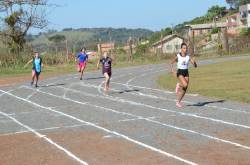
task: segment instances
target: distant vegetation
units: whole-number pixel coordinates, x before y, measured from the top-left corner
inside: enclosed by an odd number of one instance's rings
[[[41,33],[38,35],[34,36],[30,35],[28,36],[30,43],[31,44],[36,48],[42,51],[49,49],[49,45],[54,44],[59,42],[53,42],[53,37],[58,38],[58,36],[65,37],[64,40],[67,40],[68,44],[68,47],[73,51],[77,51],[81,48],[79,47],[85,46],[89,48],[89,49],[93,49],[95,50],[97,46],[96,46],[98,42],[115,42],[117,46],[125,45],[130,37],[131,37],[136,41],[134,42],[138,41],[143,38],[145,39],[150,38],[153,33],[154,32],[146,29],[132,29],[120,28],[116,29],[112,28],[84,28],[76,29],[70,28],[66,28],[59,32],[58,32],[54,30],[51,30],[45,33]],[[61,47],[65,47],[64,43]],[[60,46],[59,44],[59,48],[60,50]]]

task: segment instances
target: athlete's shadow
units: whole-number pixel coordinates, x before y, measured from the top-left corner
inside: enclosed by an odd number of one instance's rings
[[[201,107],[209,104],[218,103],[223,103],[226,101],[224,100],[217,100],[219,101],[214,101],[204,102],[200,102],[195,104],[187,105],[188,106]]]
[[[127,89],[125,90],[124,90],[112,92],[112,94],[121,94],[133,92],[138,92],[141,90],[135,89]]]
[[[84,80],[93,80],[102,79],[106,77],[101,76],[103,77],[99,77],[87,78]]]
[[[134,92],[139,92],[141,90],[135,89],[131,89],[129,90],[125,90],[118,92],[120,94]]]
[[[44,85],[38,86],[42,88],[54,87],[59,86],[63,86],[67,84],[63,83],[57,83],[59,84],[54,84]]]

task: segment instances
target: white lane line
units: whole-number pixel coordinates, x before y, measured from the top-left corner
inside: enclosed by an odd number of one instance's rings
[[[153,123],[170,128],[185,132],[186,132],[194,134],[207,138],[221,142],[236,146],[236,147],[240,147],[246,149],[250,149],[250,147],[248,146],[242,145],[238,143],[223,139],[209,135],[202,133],[201,133],[191,130],[179,127],[172,125],[167,124],[159,122],[159,121],[154,120],[140,116],[135,115],[130,113],[122,112],[114,110],[113,109],[100,106],[89,103],[83,103],[81,103],[85,105],[86,104],[89,106],[104,110],[110,112],[112,112],[118,114],[129,116],[131,116],[131,117],[143,120]],[[39,91],[39,92],[53,96],[58,98],[65,99],[61,96],[58,96],[53,94],[41,91]],[[79,105],[79,101],[76,101],[72,99],[71,98],[71,102],[78,103]]]
[[[45,136],[47,135],[40,134],[40,133],[36,131],[32,128],[26,125],[21,123],[21,122],[14,118],[8,115],[7,114],[0,111],[0,114],[12,120],[19,125],[33,133],[40,138],[42,138],[50,144],[54,146],[68,155],[68,156],[72,158],[83,165],[88,165],[88,163],[87,163],[76,156],[66,149],[54,142],[50,139]]]
[[[128,77],[128,76],[137,74],[139,73],[124,73],[126,74],[121,74],[121,75],[114,77],[116,78],[111,78],[111,82],[113,79],[116,79],[124,77]],[[105,82],[106,81],[102,81],[98,86],[98,92],[101,94],[107,95],[105,94],[101,91],[101,89],[102,87]],[[143,73],[149,71],[154,70],[152,68],[150,69],[144,70],[142,71]]]
[[[205,105],[203,106],[207,107],[217,109],[227,110],[230,111],[242,113],[250,113],[250,112],[241,110],[237,110],[229,108],[219,106]],[[128,86],[136,88],[151,90],[156,91],[163,93],[168,94],[170,93],[167,91],[162,90],[158,89],[151,88],[139,86],[131,85]],[[166,99],[166,98],[155,96],[158,97],[160,99],[170,101],[175,101],[177,100]],[[115,82],[113,82],[111,83],[116,84],[126,86],[126,84]],[[197,104],[194,102],[186,101],[182,101],[185,103],[192,104]],[[147,96],[147,94],[144,95]],[[150,95],[149,96],[150,98]]]
[[[1,93],[0,96],[1,97],[5,95],[7,93]],[[8,92],[13,92],[14,90],[15,89],[11,90],[6,91]]]
[[[146,97],[154,99],[158,99],[168,101],[174,102],[178,101],[174,99],[169,99],[162,97],[150,94],[146,94],[141,92],[137,92],[133,93],[128,93],[132,95],[137,95]],[[205,105],[203,106],[207,107],[212,108],[215,110],[221,109],[222,110],[231,111],[237,113],[241,113],[250,114],[250,112],[249,111],[239,110],[232,109],[219,106]],[[146,89],[144,88],[151,90],[157,90],[159,89],[153,89],[144,87],[134,86],[129,85],[129,86],[137,88],[142,88]],[[86,83],[84,84],[80,84],[83,86],[97,88],[97,87],[93,85],[89,86],[87,85],[91,85]],[[189,101],[183,101],[184,103],[191,104],[197,104],[197,103]],[[121,85],[126,86],[126,84],[118,83],[111,82],[114,84],[118,84]],[[167,91],[163,91],[159,90],[159,91],[166,93],[170,93]],[[120,91],[113,88],[110,90],[116,91]],[[193,94],[188,94],[191,95]]]
[[[123,122],[127,122],[140,120],[149,119],[154,119],[157,117],[149,117],[145,118],[137,117],[136,118],[128,119],[118,120],[118,123]],[[117,122],[113,122],[111,123],[115,123]]]
[[[239,124],[231,122],[218,119],[207,117],[206,117],[191,113],[180,112],[163,108],[155,107],[151,105],[146,104],[138,102],[130,101],[132,100],[127,100],[122,98],[109,96],[107,95],[103,96],[92,94],[87,93],[82,91],[80,92],[76,90],[68,88],[62,87],[58,87],[56,88],[61,88],[72,92],[82,94],[87,96],[103,98],[104,99],[108,99],[112,101],[123,103],[127,103],[133,105],[145,107],[152,109],[156,109],[161,111],[173,113],[180,115],[196,118],[207,120],[223,124],[230,125],[235,127],[239,127],[243,128],[250,129],[250,126],[241,124]]]
[[[27,98],[28,100],[32,97],[38,92],[35,91],[33,92],[28,96],[27,96],[26,100]]]
[[[93,123],[85,121],[70,115],[56,110],[54,110],[48,107],[43,106],[29,100],[27,100],[25,99],[10,93],[8,93],[4,91],[0,90],[1,91],[15,98],[23,101],[33,105],[34,106],[45,109],[52,112],[60,114],[69,118],[80,122],[81,123],[88,124],[88,125],[104,131],[115,135],[125,139],[138,145],[153,151],[157,152],[166,156],[191,165],[198,165],[195,163],[182,158],[170,153],[164,151],[156,148],[154,147],[141,142],[133,139],[127,136],[111,130],[105,128],[97,125]],[[33,133],[35,131],[31,129]],[[43,136],[39,134],[39,138],[41,136]],[[45,136],[44,138],[46,138]]]
[[[65,126],[61,127],[52,127],[40,129],[33,129],[36,131],[40,131],[38,132],[42,131],[53,130],[61,129],[74,128],[78,127],[87,126],[87,124],[82,124],[78,125]],[[17,135],[18,134],[28,133],[31,131],[26,130],[28,131],[20,131],[9,133],[4,134],[0,134],[0,137],[5,136]]]

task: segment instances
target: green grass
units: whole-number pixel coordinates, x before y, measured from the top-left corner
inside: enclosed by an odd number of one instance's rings
[[[190,70],[190,80],[189,93],[197,93],[201,95],[206,96],[213,98],[217,98],[237,101],[241,102],[250,103],[250,64],[249,66],[250,60],[244,60],[240,61],[224,62],[223,63],[207,65],[205,66],[200,66],[199,68]],[[163,74],[158,79],[158,83],[161,88],[168,89],[175,89],[176,82],[176,78],[170,74]]]
[[[49,74],[60,74],[75,73],[76,71],[76,63],[72,63],[70,64],[50,65],[44,65],[43,69],[42,70],[44,75]],[[25,68],[24,67],[23,65],[18,65],[14,67],[13,66],[8,68],[0,68],[0,78],[5,78],[9,77],[18,76],[27,75],[31,73],[31,68],[32,68],[31,64]],[[154,59],[156,60],[148,59],[138,59],[140,58],[133,60],[133,62],[123,61],[114,61],[113,64],[113,68],[121,68],[131,66],[136,66],[150,64],[169,63],[167,60],[168,59],[160,60]],[[89,62],[86,68],[86,71],[92,71],[96,70],[96,67],[97,61],[95,60]]]

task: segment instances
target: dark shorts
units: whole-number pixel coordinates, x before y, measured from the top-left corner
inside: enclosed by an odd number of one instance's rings
[[[41,72],[37,72],[35,68],[32,68],[32,69],[35,73],[36,76],[39,76]]]
[[[109,76],[110,78],[112,76],[112,72],[109,70],[105,70],[104,69],[103,74],[107,73]]]
[[[178,78],[181,74],[183,77],[189,77],[189,73],[188,69],[178,69],[177,72],[177,76]]]

